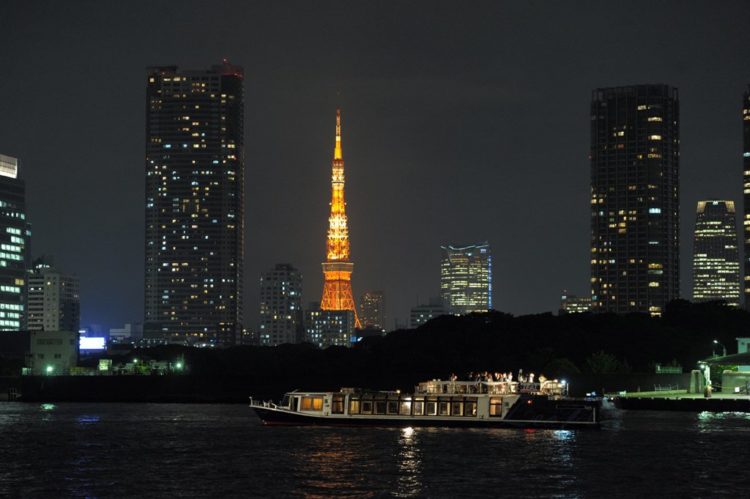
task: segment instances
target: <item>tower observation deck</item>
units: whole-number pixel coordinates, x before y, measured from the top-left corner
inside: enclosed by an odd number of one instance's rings
[[[351,275],[353,271],[353,264],[350,260],[350,247],[345,209],[346,205],[344,195],[345,178],[344,173],[344,163],[342,151],[340,109],[336,112],[336,132],[334,154],[332,166],[332,194],[330,206],[329,227],[327,237],[327,252],[326,261],[321,264],[324,276],[324,287],[320,306],[321,310],[350,311],[354,314],[356,327],[361,327],[356,311],[351,284]]]

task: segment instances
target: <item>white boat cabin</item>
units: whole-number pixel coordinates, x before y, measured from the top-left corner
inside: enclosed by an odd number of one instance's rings
[[[344,388],[337,392],[290,392],[285,395],[280,405],[274,408],[314,416],[338,418],[384,418],[405,419],[417,417],[421,419],[470,418],[486,419],[503,417],[523,394],[543,395],[554,398],[565,395],[567,385],[554,379],[542,383],[445,381],[434,380],[418,384],[412,395],[395,391],[368,391]]]

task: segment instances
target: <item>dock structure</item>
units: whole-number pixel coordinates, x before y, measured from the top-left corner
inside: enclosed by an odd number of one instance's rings
[[[731,393],[714,393],[708,398],[704,394],[690,393],[686,390],[674,390],[670,391],[641,392],[613,394],[609,396],[618,409],[633,410],[676,411],[699,412],[750,412],[750,395]]]

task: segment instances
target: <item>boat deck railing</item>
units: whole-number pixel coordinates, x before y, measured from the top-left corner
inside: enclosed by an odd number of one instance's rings
[[[277,404],[272,401],[268,401],[256,400],[252,397],[249,397],[250,403],[248,404],[252,407],[256,407],[269,408],[275,409],[279,407]]]
[[[527,394],[563,395],[567,392],[565,383],[554,380],[547,380],[540,382],[494,381],[445,381],[437,379],[421,383],[415,388],[415,393],[430,394],[487,394],[494,395]]]

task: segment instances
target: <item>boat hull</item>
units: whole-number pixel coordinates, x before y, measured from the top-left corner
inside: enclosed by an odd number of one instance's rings
[[[599,423],[599,403],[592,402],[572,404],[559,401],[536,401],[532,404],[517,404],[502,418],[490,417],[490,418],[438,416],[358,415],[354,416],[340,415],[334,416],[291,411],[285,408],[253,406],[251,407],[265,425],[277,425],[346,426],[397,427],[460,427],[471,428],[494,427],[529,428],[563,428],[597,427]]]

